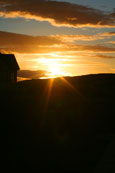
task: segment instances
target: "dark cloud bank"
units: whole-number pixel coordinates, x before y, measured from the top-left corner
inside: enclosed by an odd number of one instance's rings
[[[3,16],[11,17],[15,17],[19,16],[27,18],[32,18],[38,20],[42,20],[40,21],[46,20],[53,24],[53,25],[64,26],[62,25],[75,27],[82,26],[86,26],[105,27],[103,26],[111,27],[115,26],[115,14],[114,10],[110,13],[106,13],[100,10],[95,9],[90,7],[76,4],[65,2],[60,2],[48,0],[4,0],[0,0],[0,15]]]
[[[62,41],[56,36],[35,36],[37,37],[32,36],[17,34],[13,33],[1,32],[0,30],[0,50],[1,52],[12,53],[28,53],[26,54],[33,53],[50,53],[58,51],[81,51],[98,52],[115,52],[115,48],[103,45],[85,45],[69,44]],[[109,33],[107,33],[110,35],[113,35]],[[58,45],[56,48],[55,45]]]
[[[33,71],[31,70],[21,70],[19,71],[18,72],[18,77],[22,78],[33,79],[37,79],[41,77],[46,77],[47,75],[46,76],[47,72],[48,71],[40,70]]]

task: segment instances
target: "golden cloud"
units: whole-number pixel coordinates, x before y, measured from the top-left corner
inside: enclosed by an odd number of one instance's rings
[[[31,36],[19,34],[14,33],[4,32],[0,31],[0,45],[4,46],[5,44],[5,46],[8,45],[16,45],[14,46],[23,45],[29,46],[34,45],[32,46],[37,45],[43,45],[41,46],[45,45],[43,46],[47,45],[49,46],[51,45],[62,44],[62,41],[55,37],[49,36]]]
[[[98,54],[94,57],[97,57],[107,59],[115,59],[115,56],[106,55],[100,54]]]
[[[78,40],[83,41],[90,41],[102,39],[107,39],[115,36],[115,32],[104,32],[106,33],[101,33],[94,35],[55,35],[54,38],[58,38],[56,39],[64,42],[74,42]]]
[[[105,43],[109,43],[114,45],[115,43],[115,41],[108,41]]]
[[[92,38],[90,38],[90,35],[71,36],[67,35],[55,36],[30,36],[18,34],[4,32],[0,32],[0,51],[5,52],[12,53],[10,52],[16,53],[20,53],[24,54],[25,53],[29,54],[34,53],[43,53],[62,52],[66,52],[64,51],[70,52],[70,53],[74,51],[77,52],[94,52],[100,53],[103,52],[115,52],[115,48],[112,46],[99,45],[81,44],[81,45],[65,42],[65,40],[71,42],[72,38],[75,42],[75,39],[87,40],[88,41],[97,38],[97,36],[95,36]],[[99,39],[101,36],[101,35],[99,35]],[[103,37],[104,34],[102,34],[102,37]],[[89,37],[89,40],[88,39]]]
[[[60,26],[79,27],[85,26],[101,27],[115,27],[115,14],[114,12],[108,13],[104,13],[103,11],[92,8],[90,8],[86,6],[76,4],[65,2],[61,2],[46,0],[32,0],[34,1],[28,0],[29,1],[25,0],[0,0],[0,16],[7,17],[23,17],[29,19],[34,19],[40,21],[48,21],[52,24],[56,26]]]

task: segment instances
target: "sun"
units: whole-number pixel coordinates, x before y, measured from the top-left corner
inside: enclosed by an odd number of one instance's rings
[[[59,64],[52,64],[51,66],[50,64],[49,71],[50,71],[50,75],[55,77],[62,76],[65,74],[63,73],[58,65]]]
[[[42,58],[38,59],[38,61],[41,65],[45,67],[44,69],[49,72],[46,74],[48,77],[54,77],[52,78],[58,77],[65,76],[65,74],[62,67],[62,61],[61,63],[60,59],[56,58],[52,59],[53,58]]]

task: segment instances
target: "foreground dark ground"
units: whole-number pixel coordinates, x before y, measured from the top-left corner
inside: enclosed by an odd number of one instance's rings
[[[78,77],[64,78],[72,85],[69,85],[61,79],[54,79],[51,95],[49,85],[51,84],[51,80],[35,80],[19,82],[17,85],[8,87],[8,88],[0,88],[0,118],[1,156],[1,165],[3,169],[8,171],[11,170],[16,172],[20,171],[43,172],[57,173],[62,172],[77,172],[79,173],[84,172],[93,173],[106,172],[110,173],[115,172],[115,105],[115,74],[102,74],[98,75],[91,75]]]

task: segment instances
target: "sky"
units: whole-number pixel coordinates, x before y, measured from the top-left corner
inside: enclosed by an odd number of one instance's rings
[[[11,53],[15,54],[17,60],[20,67],[20,71],[18,74],[20,78],[32,78],[61,76],[73,76],[89,74],[106,73],[115,73],[115,0],[98,0],[94,1],[90,0],[64,0],[32,0],[0,0],[0,52],[5,53]]]

